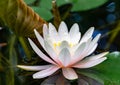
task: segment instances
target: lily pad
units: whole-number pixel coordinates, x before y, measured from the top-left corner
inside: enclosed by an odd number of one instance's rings
[[[113,52],[107,55],[107,57],[108,59],[102,63],[96,66],[97,67],[92,67],[95,69],[101,74],[102,74],[101,78],[104,80],[105,84],[105,85],[109,85],[107,84],[112,85],[120,85],[120,52],[116,52],[118,51],[114,52]]]

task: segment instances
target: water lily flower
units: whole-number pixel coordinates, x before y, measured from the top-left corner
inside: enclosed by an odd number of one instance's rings
[[[91,27],[81,38],[81,33],[79,32],[79,28],[78,24],[75,23],[71,28],[69,32],[68,29],[65,23],[63,22],[62,21],[57,32],[55,26],[50,23],[49,22],[48,28],[46,24],[44,24],[43,29],[43,37],[38,33],[36,29],[34,31],[37,38],[39,42],[43,48],[48,54],[48,56],[43,53],[29,37],[28,39],[30,44],[33,49],[39,57],[45,61],[51,63],[48,65],[34,66],[30,66],[18,65],[17,67],[27,70],[34,71],[38,71],[37,73],[33,74],[33,78],[36,79],[38,79],[46,77],[51,75],[57,71],[57,70],[62,69],[62,74],[63,72],[64,77],[70,80],[77,79],[78,77],[78,76],[74,69],[75,68],[83,69],[92,67],[97,65],[107,59],[108,58],[104,57],[108,52],[104,52],[100,54],[95,55],[91,55],[95,50],[98,44],[99,43],[97,43],[100,37],[100,34],[99,34],[94,38],[93,39],[92,35],[94,31],[94,27]]]

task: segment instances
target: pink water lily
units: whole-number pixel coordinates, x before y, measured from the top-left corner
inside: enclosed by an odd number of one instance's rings
[[[48,26],[48,28],[46,24],[44,24],[43,29],[43,38],[36,30],[36,28],[34,31],[37,38],[39,42],[45,51],[48,53],[49,57],[42,52],[30,38],[28,39],[33,49],[39,56],[41,58],[45,61],[51,63],[48,65],[34,66],[30,66],[18,65],[18,67],[26,70],[35,71],[40,71],[34,74],[33,73],[33,78],[36,79],[38,79],[46,77],[51,75],[57,71],[57,70],[62,69],[62,74],[63,72],[64,77],[70,80],[77,79],[78,77],[78,76],[74,69],[75,68],[83,69],[92,67],[99,64],[108,58],[104,57],[108,52],[106,52],[96,55],[91,55],[95,50],[98,44],[97,41],[99,40],[100,36],[100,34],[99,34],[94,38],[92,38],[93,30],[94,32],[94,27],[91,27],[81,38],[81,33],[79,32],[79,28],[78,24],[75,23],[71,28],[69,32],[68,29],[65,23],[63,22],[62,21],[57,32],[56,28],[50,22]]]

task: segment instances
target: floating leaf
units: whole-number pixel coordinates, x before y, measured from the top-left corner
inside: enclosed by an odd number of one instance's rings
[[[0,0],[0,16],[2,19],[6,24],[6,25],[12,29],[12,31],[14,31],[17,35],[22,36],[30,37],[34,35],[33,30],[33,29],[37,28],[35,29],[38,29],[39,32],[42,32],[42,27],[45,22],[46,24],[46,21],[44,20],[37,14],[31,9],[33,8],[28,7],[24,1],[22,0]]]
[[[108,59],[102,63],[98,65],[95,67],[93,68],[95,69],[101,74],[102,74],[101,78],[104,80],[105,84],[106,85],[110,84],[113,85],[120,85],[120,75],[119,77],[120,73],[120,70],[119,72],[120,66],[120,52],[113,52],[107,55]]]
[[[42,7],[37,7],[33,6],[35,7],[32,6],[32,9],[37,13],[45,20],[50,20],[52,18],[52,14],[51,14],[50,10],[47,9]]]
[[[72,11],[83,11],[92,9],[100,6],[107,2],[109,0],[80,0],[74,1],[76,0],[70,0],[73,2],[73,6]]]
[[[34,2],[36,0],[23,0],[26,2],[24,3],[30,4]]]
[[[67,3],[71,3],[73,6],[72,11],[83,11],[92,9],[100,6],[107,2],[109,0],[66,0],[60,1],[62,0],[57,0],[59,6]]]

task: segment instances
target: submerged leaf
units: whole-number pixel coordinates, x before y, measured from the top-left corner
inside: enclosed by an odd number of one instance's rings
[[[28,7],[24,1],[22,0],[0,0],[0,18],[4,21],[6,25],[12,29],[12,31],[16,33],[17,35],[22,36],[30,37],[34,35],[33,30],[33,29],[37,28],[35,29],[38,29],[39,32],[42,32],[42,27],[45,22],[46,24],[46,21],[41,18],[41,17],[32,10],[32,8]]]

